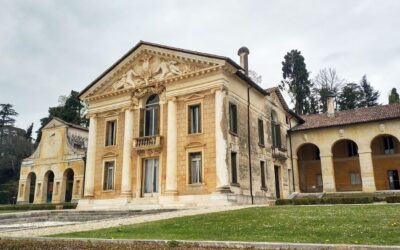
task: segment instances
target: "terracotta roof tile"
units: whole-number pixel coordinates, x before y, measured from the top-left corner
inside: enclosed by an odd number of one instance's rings
[[[362,123],[385,120],[400,118],[400,103],[396,104],[386,105],[365,108],[361,108],[349,110],[341,111],[336,111],[333,117],[329,117],[326,113],[314,115],[301,116],[304,121],[305,122],[293,128],[292,127],[292,131],[296,131],[312,129],[329,127]]]

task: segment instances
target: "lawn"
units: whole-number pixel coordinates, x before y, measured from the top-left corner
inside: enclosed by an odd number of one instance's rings
[[[299,206],[257,207],[238,210],[177,218],[147,223],[130,225],[85,232],[77,232],[69,234],[55,235],[57,237],[104,238],[109,239],[155,239],[178,240],[211,240],[285,242],[322,243],[378,244],[383,245],[400,245],[400,205],[371,205]]]

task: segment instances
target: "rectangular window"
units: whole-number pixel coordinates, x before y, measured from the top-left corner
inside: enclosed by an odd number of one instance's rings
[[[238,183],[237,172],[237,153],[235,152],[231,152],[231,180],[232,184],[236,184]]]
[[[361,178],[360,173],[350,173],[351,185],[361,185]]]
[[[258,125],[259,141],[259,145],[265,146],[264,145],[264,132],[263,121],[262,119],[258,119]]]
[[[393,137],[389,136],[385,136],[384,138],[383,136],[384,144],[384,154],[393,154],[395,153],[394,146],[394,142]]]
[[[188,128],[189,134],[201,133],[202,128],[201,127],[201,105],[199,104],[195,105],[190,105],[189,108],[188,112],[189,114],[189,130]]]
[[[266,188],[266,182],[265,167],[265,163],[264,161],[260,161],[261,175],[261,188],[264,189]]]
[[[352,141],[347,141],[348,155],[349,157],[353,157],[358,155],[358,149],[356,143]]]
[[[113,190],[114,188],[114,180],[115,166],[115,162],[113,161],[106,161],[104,165],[104,177],[103,190]]]
[[[316,182],[318,187],[322,187],[323,186],[323,182],[322,175],[321,174],[317,174],[316,177]]]
[[[229,103],[229,129],[231,133],[237,134],[237,106],[235,104],[231,103]]]
[[[189,153],[189,183],[192,184],[197,184],[202,183],[202,156],[201,152],[197,152],[193,153]]]
[[[116,124],[117,124],[116,120],[111,120],[113,121],[107,121],[106,124],[106,146],[116,145]]]

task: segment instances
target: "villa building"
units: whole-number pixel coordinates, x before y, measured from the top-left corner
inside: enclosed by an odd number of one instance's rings
[[[226,57],[192,51],[141,41],[82,91],[79,98],[88,104],[89,133],[83,128],[54,119],[42,129],[43,136],[37,151],[22,163],[18,202],[58,202],[79,200],[78,209],[103,208],[121,208],[215,205],[266,203],[272,199],[294,197],[297,193],[365,192],[376,192],[399,189],[400,153],[400,104],[389,105],[335,112],[333,97],[328,98],[328,112],[316,115],[300,116],[291,111],[277,87],[263,89],[248,76],[248,60],[249,50],[245,47],[239,48],[240,65]],[[88,138],[85,169],[84,163],[86,138]],[[74,139],[79,135],[82,142],[75,145]]]
[[[42,135],[41,140],[35,152],[23,161],[20,172],[19,191],[17,199],[17,203],[51,203],[76,202],[81,198],[83,189],[84,160],[87,143],[87,138],[88,132],[87,128],[68,123],[57,118],[54,118],[41,128]]]
[[[323,192],[341,192],[356,191],[371,192],[387,190],[400,190],[399,174],[400,170],[400,104],[396,104],[342,111],[335,111],[332,96],[328,101],[328,112],[324,114],[303,116],[304,122],[291,130],[294,169],[298,170],[295,175],[296,191],[308,193]]]
[[[79,203],[79,208],[92,207],[176,205],[229,204],[233,202],[266,202],[271,198],[288,196],[293,190],[293,177],[286,140],[290,122],[294,123],[301,118],[289,110],[279,90],[275,88],[265,90],[252,81],[247,75],[249,50],[243,46],[239,51],[241,67],[229,58],[144,42],[140,42],[80,93],[80,98],[88,104],[88,115],[90,121],[84,196]]]

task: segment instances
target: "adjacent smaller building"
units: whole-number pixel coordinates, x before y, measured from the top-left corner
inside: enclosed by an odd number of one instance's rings
[[[42,135],[40,143],[34,153],[29,157],[23,160],[20,172],[19,190],[17,203],[51,203],[74,202],[81,198],[83,189],[84,161],[88,138],[88,129],[84,127],[68,123],[58,118],[54,118],[41,128]]]

